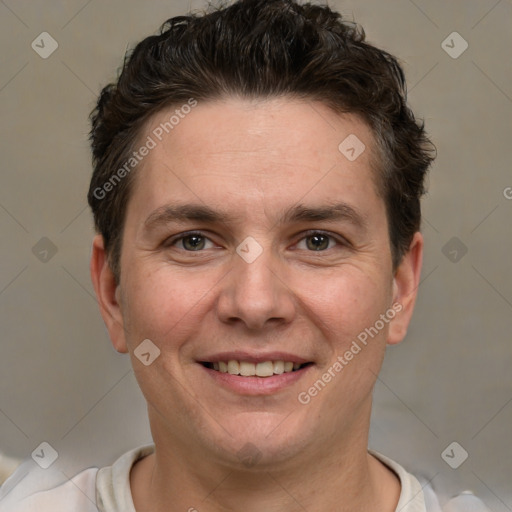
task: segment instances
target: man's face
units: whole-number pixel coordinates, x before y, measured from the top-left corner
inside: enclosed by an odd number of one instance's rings
[[[190,456],[212,452],[232,464],[247,454],[274,463],[301,454],[325,452],[342,440],[365,435],[369,420],[371,392],[383,358],[386,341],[397,341],[407,322],[408,314],[388,314],[399,290],[393,273],[385,205],[376,192],[370,157],[375,143],[369,128],[355,116],[340,117],[321,104],[279,99],[259,103],[232,99],[199,104],[150,152],[137,173],[127,210],[121,258],[121,280],[116,294],[123,329],[109,328],[117,350],[130,352],[137,379],[147,400],[154,441],[182,447]],[[353,161],[337,148],[351,134],[366,145],[366,150]],[[133,353],[148,338],[161,352],[147,367]],[[172,115],[173,108],[152,118],[141,140]],[[240,362],[244,372],[273,373],[273,376],[244,376],[221,372],[227,362],[232,372]],[[194,214],[205,207],[215,212],[219,219]],[[366,344],[353,342],[371,326]],[[172,212],[189,204],[184,216],[175,217]],[[303,365],[289,373],[289,362]],[[344,357],[352,349],[353,358]]]

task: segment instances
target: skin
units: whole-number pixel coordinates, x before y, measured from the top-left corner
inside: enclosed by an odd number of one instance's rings
[[[385,205],[376,188],[372,163],[375,156],[373,135],[364,122],[354,115],[340,116],[323,105],[285,98],[255,101],[228,98],[222,101],[199,103],[144,160],[135,177],[133,195],[128,202],[121,255],[121,279],[117,287],[108,263],[101,235],[95,236],[91,264],[92,280],[113,345],[119,352],[131,354],[134,371],[148,404],[148,413],[156,451],[136,464],[131,473],[132,496],[137,511],[183,511],[195,508],[200,512],[245,511],[395,511],[401,487],[395,474],[367,452],[372,391],[388,344],[398,344],[405,335],[412,314],[421,270],[423,239],[417,232],[399,267],[393,271]],[[250,396],[221,387],[198,362],[207,355],[230,350],[247,350],[253,352],[286,351],[313,363],[299,380],[273,394]],[[371,326],[396,302],[403,308],[306,406],[298,402],[298,394],[309,389],[365,329]],[[185,221],[168,222],[149,229],[145,222],[156,209],[175,202],[204,204],[230,215],[224,222]],[[349,219],[281,223],[282,212],[298,203],[318,207],[343,201],[359,214],[364,227]],[[365,143],[367,149],[352,163],[337,148],[350,133]],[[254,238],[264,251],[253,263],[246,263],[235,250],[248,235]],[[133,354],[143,339],[149,339],[160,349],[160,356],[146,367]],[[259,455],[257,463],[249,467],[236,453],[250,442]],[[200,250],[191,250],[191,240],[170,238],[191,230],[202,231]],[[171,114],[173,109],[156,114],[145,127],[142,139]],[[315,250],[310,230],[322,231],[321,250]]]

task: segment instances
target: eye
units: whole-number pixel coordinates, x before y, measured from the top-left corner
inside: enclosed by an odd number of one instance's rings
[[[342,241],[338,239],[331,235],[324,233],[325,232],[312,231],[302,238],[298,245],[299,250],[304,248],[299,245],[305,240],[305,247],[308,250],[317,252],[326,250],[332,248],[333,245],[344,245]],[[331,243],[333,240],[334,244]]]
[[[178,236],[170,240],[166,245],[170,247],[176,246],[178,244],[182,245],[179,248],[190,252],[197,252],[202,250],[206,248],[213,248],[213,242],[209,238],[205,237],[202,233],[198,232],[190,232]],[[211,245],[210,247],[206,247],[208,241]]]

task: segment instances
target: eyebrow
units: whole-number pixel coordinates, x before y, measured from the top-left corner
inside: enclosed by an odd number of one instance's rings
[[[167,204],[153,211],[148,217],[144,223],[146,229],[150,230],[162,225],[166,225],[172,222],[181,221],[195,221],[213,224],[235,222],[237,218],[223,211],[216,210],[205,205],[197,204]],[[290,224],[300,222],[337,221],[346,221],[361,229],[367,229],[367,219],[354,208],[346,203],[341,202],[317,207],[298,204],[286,210],[279,221],[280,224]]]

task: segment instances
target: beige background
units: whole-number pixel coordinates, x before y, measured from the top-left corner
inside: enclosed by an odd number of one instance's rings
[[[444,494],[451,495],[468,488],[482,496],[494,512],[512,510],[512,273],[512,198],[511,152],[512,114],[512,5],[510,0],[389,0],[331,1],[331,5],[363,25],[370,40],[402,58],[408,78],[411,104],[424,119],[440,154],[430,176],[430,193],[424,203],[424,231],[427,247],[417,312],[405,343],[390,349],[376,389],[370,445],[426,477]],[[113,79],[127,47],[157,29],[166,18],[203,6],[203,2],[111,0],[7,0],[0,2],[0,107],[1,145],[0,229],[2,234],[0,284],[1,329],[0,376],[0,452],[25,457],[44,440],[53,445],[68,468],[109,463],[127,449],[150,440],[143,401],[126,356],[119,356],[111,347],[94,298],[88,272],[92,223],[85,198],[91,171],[87,140],[89,113],[102,86]],[[451,442],[457,441],[470,455],[458,469],[449,468],[440,455]],[[60,47],[47,59],[42,59],[30,45],[43,30],[50,33]],[[440,45],[455,30],[469,43],[468,49],[455,60]],[[41,237],[49,238],[58,251],[44,263],[32,252]],[[444,246],[455,236],[468,252],[456,263],[452,245]]]

